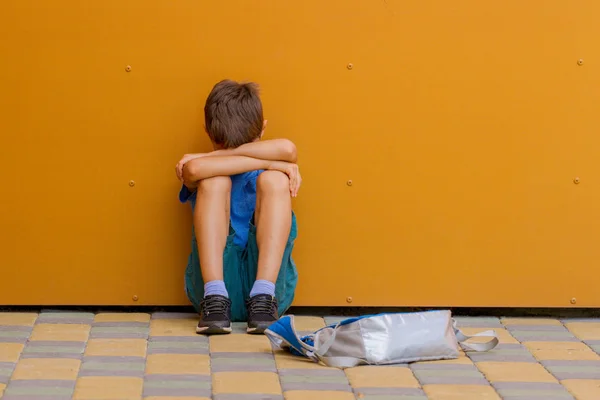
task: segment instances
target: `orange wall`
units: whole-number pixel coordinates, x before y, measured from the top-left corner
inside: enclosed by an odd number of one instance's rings
[[[202,105],[213,83],[225,77],[258,81],[262,86],[270,137],[289,137],[297,143],[305,182],[295,206],[301,228],[295,254],[301,276],[296,305],[309,305],[351,305],[494,306],[571,306],[600,306],[600,245],[600,176],[598,171],[600,84],[599,62],[600,2],[593,0],[474,1],[412,0],[245,1],[161,0],[52,1],[4,0],[0,4],[0,181],[2,186],[0,264],[2,268],[0,304],[141,304],[184,304],[183,275],[190,244],[190,209],[178,204],[174,165],[184,152],[208,150],[208,140],[202,135]]]

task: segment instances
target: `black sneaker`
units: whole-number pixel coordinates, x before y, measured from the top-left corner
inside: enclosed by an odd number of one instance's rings
[[[196,333],[207,334],[224,334],[232,332],[231,323],[231,302],[227,297],[219,295],[211,295],[204,298],[200,305],[200,320],[196,329]]]
[[[252,334],[263,334],[266,329],[274,322],[278,320],[278,303],[274,296],[266,294],[261,294],[252,297],[247,301],[248,319],[248,324],[247,333]]]

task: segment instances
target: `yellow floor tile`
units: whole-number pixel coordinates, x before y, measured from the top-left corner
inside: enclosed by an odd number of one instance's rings
[[[0,362],[16,362],[19,358],[24,346],[23,344],[15,343],[0,343]]]
[[[146,340],[142,339],[90,339],[88,342],[85,353],[86,356],[133,356],[144,357],[146,354],[147,345]]]
[[[600,340],[600,323],[569,323],[565,325],[575,336],[582,340]]]
[[[189,374],[210,375],[210,361],[208,355],[198,354],[150,354],[147,359],[146,374]]]
[[[326,326],[324,319],[320,317],[300,316],[294,316],[294,325],[297,331],[315,331],[322,328]]]
[[[468,364],[473,364],[473,363],[470,358],[467,357],[465,353],[461,350],[459,357],[455,359],[428,361],[421,362],[419,363],[426,364],[459,364],[463,365]]]
[[[333,391],[288,391],[284,393],[285,400],[356,400],[353,394],[349,392]]]
[[[213,393],[217,394],[224,393],[236,393],[240,394],[244,393],[249,394],[253,393],[272,394],[281,394],[281,389],[279,381],[279,377],[276,373],[266,372],[218,372],[213,374],[212,378],[213,386]]]
[[[34,313],[20,313],[4,312],[0,312],[0,325],[17,326],[33,326],[37,318],[38,314]]]
[[[144,313],[99,313],[94,317],[94,322],[150,322],[150,314]]]
[[[373,366],[361,366],[352,368],[345,370],[347,376],[352,387],[356,388],[367,387],[395,387],[416,388],[420,387],[418,382],[409,368],[403,367]]]
[[[75,389],[74,399],[117,400],[127,400],[132,399],[139,400],[142,395],[143,380],[141,378],[127,377],[82,377],[78,379]]]
[[[12,380],[31,380],[35,379],[54,380],[76,380],[80,366],[80,360],[68,359],[40,359],[32,358],[30,359],[21,359],[17,364],[14,372],[12,376]]]
[[[540,318],[504,318],[500,321],[505,325],[554,325],[558,326],[562,325],[560,321],[556,319]]]
[[[87,341],[91,327],[90,325],[76,324],[38,324],[33,329],[30,340],[35,341]]]
[[[269,340],[266,336],[260,335],[234,334],[228,335],[216,335],[210,336],[210,352],[252,352],[271,353],[272,351],[271,345]]]
[[[583,343],[579,342],[525,342],[523,343],[538,360],[600,360],[600,356],[599,356],[587,346]]]
[[[275,355],[275,360],[278,369],[334,369],[336,368],[327,367],[321,364],[315,362],[309,359],[293,355],[287,352],[278,351],[274,353]]]
[[[198,323],[198,319],[186,318],[184,319],[155,319],[150,321],[150,336],[197,336],[196,327]]]
[[[577,400],[596,400],[600,399],[600,380],[588,380],[568,379],[560,382],[568,389],[571,394],[575,396]]]
[[[519,341],[512,336],[506,329],[500,328],[492,328],[496,333],[501,344],[519,344]],[[461,329],[462,332],[467,335],[473,335],[484,331],[489,330],[488,328],[466,327]],[[475,343],[488,341],[490,339],[481,337],[482,338],[474,338],[468,341]]]
[[[1,398],[6,387],[6,385],[1,383],[0,384],[0,398]]]
[[[485,375],[488,380],[492,382],[556,382],[556,379],[549,373],[545,369],[541,364],[517,362],[478,362],[477,366],[481,372]]]
[[[423,388],[430,400],[500,400],[499,396],[491,386],[477,385],[425,385]]]

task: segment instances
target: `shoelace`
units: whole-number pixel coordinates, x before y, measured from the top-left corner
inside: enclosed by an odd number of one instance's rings
[[[228,302],[226,299],[216,298],[204,300],[202,304],[202,310],[204,315],[207,316],[211,313],[223,313],[223,314],[227,312]]]
[[[271,299],[267,298],[260,298],[258,299],[252,299],[249,303],[249,312],[252,314],[274,314],[277,310],[275,301],[272,297]]]

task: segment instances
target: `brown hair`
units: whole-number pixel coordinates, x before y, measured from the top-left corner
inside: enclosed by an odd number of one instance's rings
[[[215,85],[208,97],[204,108],[205,116],[205,128],[212,142],[217,145],[224,148],[234,148],[253,141],[260,137],[263,127],[263,119],[262,104],[259,97],[258,86],[254,83],[240,83],[230,80],[223,80]]]

